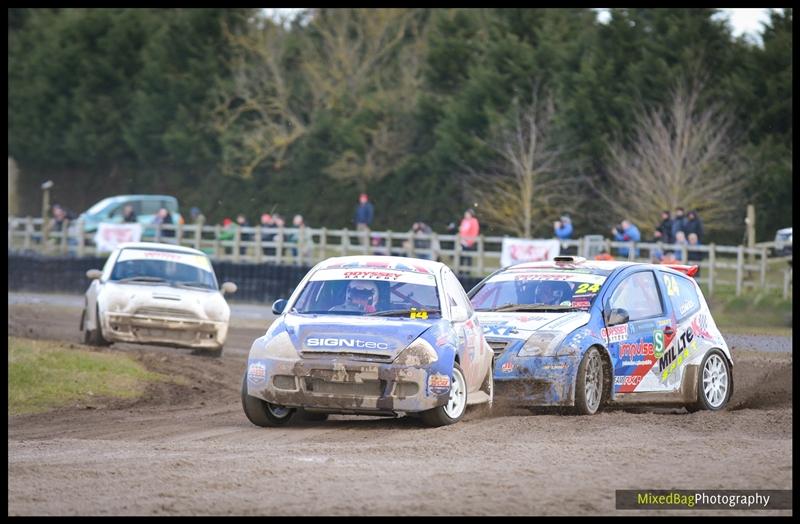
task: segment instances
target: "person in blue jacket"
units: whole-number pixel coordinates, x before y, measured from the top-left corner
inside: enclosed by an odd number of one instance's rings
[[[560,240],[567,240],[571,238],[573,232],[573,228],[570,217],[565,214],[560,217],[561,218],[553,223],[554,227],[554,233],[556,237]]]
[[[632,242],[639,242],[641,239],[641,234],[637,227],[628,220],[624,218],[621,222],[619,226],[615,226],[611,230],[613,236],[616,241]],[[622,257],[629,257],[629,248],[625,247],[621,247],[618,254]],[[638,257],[639,253],[638,247],[634,252],[634,256]]]

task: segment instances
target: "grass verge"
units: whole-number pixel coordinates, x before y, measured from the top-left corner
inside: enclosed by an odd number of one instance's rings
[[[8,337],[8,415],[28,414],[48,411],[72,404],[98,398],[115,398],[126,399],[135,398],[142,394],[147,384],[154,381],[170,381],[171,377],[149,371],[131,357],[125,354],[74,349],[61,342]]]
[[[752,292],[736,298],[734,289],[722,289],[711,297],[706,294],[706,298],[716,323],[720,328],[729,331],[738,331],[756,334],[776,334],[791,335],[792,317],[792,299],[783,299],[779,293],[772,291],[764,291]]]

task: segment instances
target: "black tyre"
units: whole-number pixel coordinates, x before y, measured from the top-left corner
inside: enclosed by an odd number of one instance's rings
[[[696,403],[686,407],[691,412],[702,410],[716,411],[724,409],[730,398],[733,388],[733,380],[730,366],[724,354],[719,349],[707,352],[701,363],[698,378],[697,390],[698,396]]]
[[[219,358],[222,356],[224,347],[220,346],[216,348],[198,350],[192,354],[197,354],[208,357],[215,358]]]
[[[87,344],[100,347],[108,346],[112,343],[105,339],[102,332],[102,325],[100,319],[99,306],[96,306],[96,330],[90,330],[85,327],[84,339]]]
[[[248,395],[247,390],[247,373],[245,373],[243,379],[241,395],[243,409],[249,421],[255,425],[262,427],[278,427],[286,424],[295,416],[296,409],[275,405],[258,398]]]
[[[467,385],[462,371],[458,363],[455,362],[451,379],[451,387],[450,396],[446,404],[423,412],[421,414],[421,418],[424,424],[433,427],[443,426],[453,424],[459,421],[463,416],[466,410],[467,400]]]
[[[576,383],[574,413],[582,415],[594,415],[600,408],[604,393],[604,366],[602,356],[597,348],[592,347],[585,354],[578,368]]]

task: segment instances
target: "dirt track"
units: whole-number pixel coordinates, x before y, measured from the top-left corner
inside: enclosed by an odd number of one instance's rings
[[[227,351],[221,360],[192,355],[186,350],[115,344],[111,350],[131,352],[151,369],[179,374],[189,379],[189,385],[156,385],[136,402],[98,401],[48,414],[8,418],[8,515],[191,514],[442,514],[632,514],[614,510],[614,489],[790,489],[792,477],[792,360],[790,352],[762,353],[734,345],[735,393],[728,410],[718,413],[657,409],[617,410],[590,417],[531,415],[524,411],[504,411],[483,418],[471,414],[454,426],[427,430],[409,418],[332,417],[328,422],[275,429],[258,429],[246,420],[240,406],[239,387],[250,342],[263,333],[270,319],[260,320],[247,308],[235,308]],[[79,342],[77,300],[46,300],[39,304],[18,303],[9,296],[8,334]]]

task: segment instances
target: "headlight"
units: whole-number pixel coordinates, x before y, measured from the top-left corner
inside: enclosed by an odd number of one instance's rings
[[[554,331],[543,331],[536,332],[530,336],[518,354],[520,356],[544,356],[553,355],[558,347],[564,340],[566,333]]]
[[[395,364],[407,366],[425,366],[438,360],[438,354],[431,344],[420,338],[418,338],[402,351],[395,361]]]
[[[204,305],[204,310],[208,318],[212,320],[223,320],[225,316],[225,305],[223,301],[213,299],[207,301]]]

